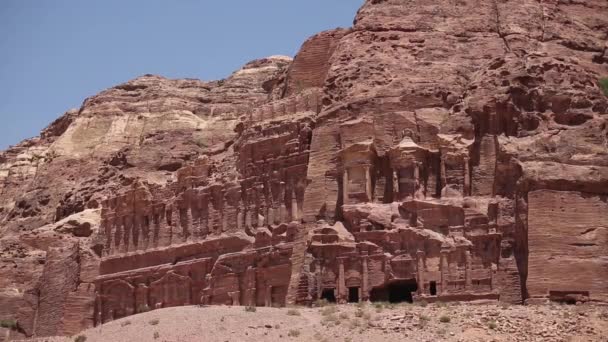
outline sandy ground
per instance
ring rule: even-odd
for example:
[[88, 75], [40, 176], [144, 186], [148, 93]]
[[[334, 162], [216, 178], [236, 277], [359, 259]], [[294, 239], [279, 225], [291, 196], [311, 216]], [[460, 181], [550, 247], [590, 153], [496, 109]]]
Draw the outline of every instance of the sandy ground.
[[[337, 342], [369, 341], [373, 342], [394, 341], [608, 341], [608, 306], [576, 305], [517, 306], [489, 304], [461, 304], [397, 305], [376, 303], [376, 304], [329, 305], [316, 308], [257, 308], [254, 313], [242, 307], [211, 306], [205, 307], [194, 306], [162, 309], [121, 319], [83, 332], [87, 342], [104, 341], [177, 341], [224, 342], [253, 341], [304, 341]], [[77, 336], [40, 339], [36, 341], [60, 342], [75, 341]]]

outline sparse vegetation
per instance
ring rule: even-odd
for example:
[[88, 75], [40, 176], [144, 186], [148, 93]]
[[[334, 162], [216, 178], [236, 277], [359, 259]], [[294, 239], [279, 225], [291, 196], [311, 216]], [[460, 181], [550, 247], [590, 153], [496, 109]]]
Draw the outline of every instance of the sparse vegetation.
[[154, 332], [153, 337], [154, 339], [158, 339], [160, 336], [159, 332]]
[[290, 309], [287, 311], [287, 315], [292, 316], [300, 316], [301, 314], [298, 310], [294, 309]]
[[83, 335], [81, 335], [77, 336], [74, 340], [74, 342], [85, 342], [87, 339], [87, 337]]
[[488, 328], [492, 330], [494, 330], [498, 327], [497, 326], [496, 322], [492, 320], [488, 322]]
[[599, 85], [604, 94], [604, 95], [608, 97], [608, 77], [603, 77], [605, 78], [600, 78], [598, 82]]
[[322, 320], [321, 323], [324, 326], [328, 326], [337, 325], [339, 321], [339, 319], [337, 315], [333, 314], [328, 314], [330, 315], [324, 315]]
[[422, 307], [424, 307], [428, 306], [428, 302], [427, 302], [423, 300], [417, 302], [415, 303]]
[[330, 306], [328, 306], [324, 308], [323, 309], [321, 312], [322, 315], [325, 316], [331, 315], [336, 313], [339, 311], [337, 307], [334, 305]]
[[356, 319], [353, 319], [350, 323], [350, 328], [353, 329], [357, 328], [361, 326], [361, 324], [360, 320]]
[[300, 334], [301, 333], [300, 330], [294, 329], [293, 329], [289, 331], [288, 334], [289, 337], [298, 337]]
[[446, 315], [442, 315], [440, 318], [440, 322], [443, 323], [448, 323], [452, 320], [451, 319], [450, 317]]
[[159, 319], [154, 319], [148, 322], [150, 323], [148, 324], [153, 325], [158, 325], [159, 323]]
[[430, 320], [430, 318], [428, 316], [421, 314], [419, 316], [419, 324], [420, 328], [422, 328], [426, 327], [426, 326]]
[[17, 321], [10, 319], [6, 320], [0, 320], [0, 327], [10, 329], [12, 330], [16, 330], [18, 326]]
[[323, 307], [329, 305], [329, 302], [325, 299], [319, 299], [314, 302], [313, 306], [318, 307]]
[[125, 321], [121, 323], [121, 327], [124, 327], [132, 324], [133, 323], [129, 320]]
[[200, 140], [196, 140], [195, 143], [198, 147], [204, 149], [209, 147], [207, 143], [207, 142], [202, 139], [198, 139]]
[[342, 319], [348, 319], [349, 317], [347, 313], [343, 312], [339, 314], [339, 318]]
[[150, 311], [150, 307], [146, 304], [144, 305], [142, 305], [138, 306], [138, 313], [141, 313]]
[[256, 312], [257, 310], [258, 309], [254, 306], [248, 306], [244, 308], [245, 312]]

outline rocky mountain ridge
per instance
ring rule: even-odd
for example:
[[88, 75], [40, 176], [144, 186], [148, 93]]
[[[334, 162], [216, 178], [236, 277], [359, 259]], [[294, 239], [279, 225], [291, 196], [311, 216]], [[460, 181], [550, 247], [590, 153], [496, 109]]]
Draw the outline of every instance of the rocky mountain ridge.
[[597, 81], [608, 76], [608, 5], [603, 1], [437, 1], [367, 0], [357, 14], [352, 28], [322, 32], [306, 41], [294, 59], [278, 55], [250, 62], [225, 80], [211, 82], [146, 75], [104, 91], [85, 100], [80, 110], [70, 110], [35, 137], [0, 152], [0, 319], [16, 322], [15, 335], [42, 336], [74, 333], [91, 326], [158, 307], [198, 304], [272, 305], [305, 304], [320, 298], [341, 302], [365, 300], [430, 301], [490, 299], [513, 303], [545, 301], [608, 301], [608, 124], [608, 100]]

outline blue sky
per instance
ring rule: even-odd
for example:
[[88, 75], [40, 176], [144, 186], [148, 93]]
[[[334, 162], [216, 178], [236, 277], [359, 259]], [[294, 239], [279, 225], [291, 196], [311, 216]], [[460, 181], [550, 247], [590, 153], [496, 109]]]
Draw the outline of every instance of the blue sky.
[[251, 59], [278, 54], [293, 56], [306, 38], [317, 32], [338, 27], [349, 27], [363, 0], [147, 0], [106, 0], [102, 1], [82, 0], [0, 0], [0, 150], [27, 138], [38, 135], [39, 131], [70, 108], [78, 108], [84, 99], [114, 85], [147, 73], [158, 74], [172, 78], [188, 77], [209, 80], [223, 78]]

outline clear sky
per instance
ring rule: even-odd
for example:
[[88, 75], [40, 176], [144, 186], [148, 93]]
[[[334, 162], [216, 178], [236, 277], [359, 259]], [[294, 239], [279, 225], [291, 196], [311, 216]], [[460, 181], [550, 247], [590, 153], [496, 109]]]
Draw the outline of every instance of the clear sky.
[[279, 54], [293, 56], [306, 38], [322, 30], [351, 26], [356, 12], [364, 0], [105, 0], [101, 1], [83, 0], [0, 0], [0, 151], [26, 138], [38, 135], [39, 131], [70, 108], [78, 108], [84, 99], [102, 90], [147, 73], [162, 75], [171, 78], [197, 78], [205, 80], [219, 79], [227, 76], [249, 60]]

